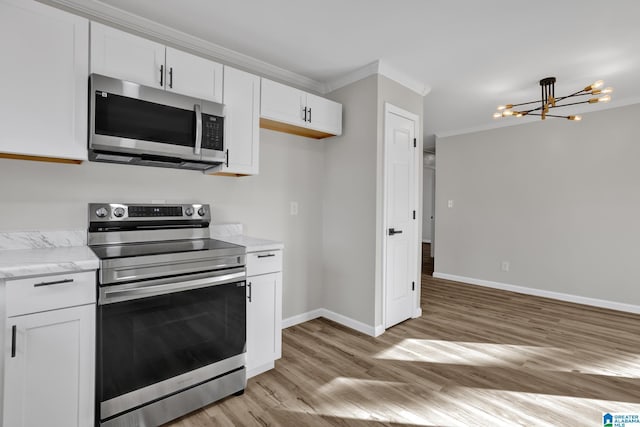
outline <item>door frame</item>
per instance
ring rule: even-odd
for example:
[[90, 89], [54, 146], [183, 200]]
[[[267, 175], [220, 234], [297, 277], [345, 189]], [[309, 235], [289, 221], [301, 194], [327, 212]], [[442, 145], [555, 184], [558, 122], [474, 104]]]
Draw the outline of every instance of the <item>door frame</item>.
[[412, 238], [415, 251], [415, 256], [412, 262], [413, 276], [416, 281], [416, 289], [413, 302], [412, 318], [421, 317], [420, 296], [421, 291], [420, 280], [420, 264], [417, 259], [421, 256], [421, 232], [422, 210], [420, 206], [420, 193], [422, 189], [422, 140], [420, 131], [421, 123], [419, 115], [413, 113], [396, 106], [388, 102], [384, 102], [384, 111], [383, 141], [382, 154], [383, 187], [382, 228], [382, 253], [381, 257], [382, 271], [382, 329], [386, 331], [387, 303], [387, 237], [388, 221], [387, 217], [388, 195], [387, 139], [388, 115], [393, 114], [403, 117], [414, 122], [414, 136], [418, 143], [414, 153], [414, 177], [415, 181], [414, 190], [414, 204], [416, 212], [416, 217], [414, 231]]

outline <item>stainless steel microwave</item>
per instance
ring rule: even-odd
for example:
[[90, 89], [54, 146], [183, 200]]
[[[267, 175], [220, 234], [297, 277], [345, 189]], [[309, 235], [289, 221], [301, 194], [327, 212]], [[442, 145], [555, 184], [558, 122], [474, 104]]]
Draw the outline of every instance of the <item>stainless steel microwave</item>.
[[228, 152], [225, 148], [224, 133], [224, 123], [225, 109], [223, 105], [97, 74], [91, 74], [89, 82], [89, 159], [95, 161], [210, 171], [226, 161]]

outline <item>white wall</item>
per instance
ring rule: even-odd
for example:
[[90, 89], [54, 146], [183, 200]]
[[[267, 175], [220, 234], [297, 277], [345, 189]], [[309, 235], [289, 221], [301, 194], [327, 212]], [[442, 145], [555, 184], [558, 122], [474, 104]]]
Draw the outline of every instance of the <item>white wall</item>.
[[[202, 202], [211, 204], [214, 223], [239, 222], [245, 224], [245, 234], [282, 241], [285, 245], [283, 280], [283, 314], [284, 318], [322, 307], [322, 177], [324, 173], [323, 142], [261, 129], [260, 174], [254, 177], [233, 178], [203, 175], [199, 172], [87, 162], [80, 166], [0, 159], [0, 230], [69, 229], [87, 229], [87, 203], [92, 202], [149, 202], [153, 200], [165, 200], [169, 202]], [[299, 216], [289, 216], [289, 201], [299, 202]]]
[[324, 143], [325, 153], [325, 170], [323, 187], [324, 277], [324, 302], [327, 309], [371, 326], [374, 324], [374, 301], [376, 230], [377, 97], [378, 91], [378, 76], [374, 75], [332, 92], [329, 97], [343, 104], [343, 132], [341, 136], [331, 138]]
[[[551, 119], [530, 124], [437, 139], [438, 166], [436, 172], [436, 244], [435, 268], [437, 272], [640, 306], [638, 287], [640, 272], [638, 243], [640, 239], [640, 105], [584, 114], [582, 123]], [[510, 261], [510, 272], [501, 272], [501, 261]], [[454, 208], [447, 208], [447, 200], [454, 200]]]

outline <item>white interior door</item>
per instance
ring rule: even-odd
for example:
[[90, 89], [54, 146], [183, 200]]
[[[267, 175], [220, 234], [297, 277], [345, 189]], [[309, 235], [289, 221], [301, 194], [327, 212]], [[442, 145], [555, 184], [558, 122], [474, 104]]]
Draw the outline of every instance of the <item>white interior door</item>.
[[417, 304], [417, 292], [419, 285], [417, 270], [418, 245], [420, 240], [417, 234], [418, 228], [416, 218], [418, 197], [417, 193], [419, 172], [416, 167], [416, 145], [414, 140], [417, 136], [418, 117], [388, 104], [385, 107], [385, 232], [385, 284], [385, 329], [412, 317]]

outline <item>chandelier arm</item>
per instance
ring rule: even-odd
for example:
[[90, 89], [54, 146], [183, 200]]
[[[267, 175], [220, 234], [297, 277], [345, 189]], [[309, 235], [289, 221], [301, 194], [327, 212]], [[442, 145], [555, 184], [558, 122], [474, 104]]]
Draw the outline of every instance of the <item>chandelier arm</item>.
[[[567, 119], [570, 116], [564, 116], [548, 114], [545, 114], [545, 117], [563, 118]], [[530, 114], [528, 115], [535, 116], [542, 116], [542, 114], [533, 113], [535, 114]]]
[[581, 96], [592, 95], [591, 92], [586, 92], [582, 93], [578, 92], [573, 94], [561, 97], [556, 98], [556, 102], [562, 101], [562, 100], [573, 97], [577, 96]]
[[579, 101], [581, 102], [567, 103], [569, 104], [559, 105], [554, 106], [556, 107], [550, 107], [553, 108], [557, 108], [569, 106], [574, 105], [589, 103], [589, 101]]

